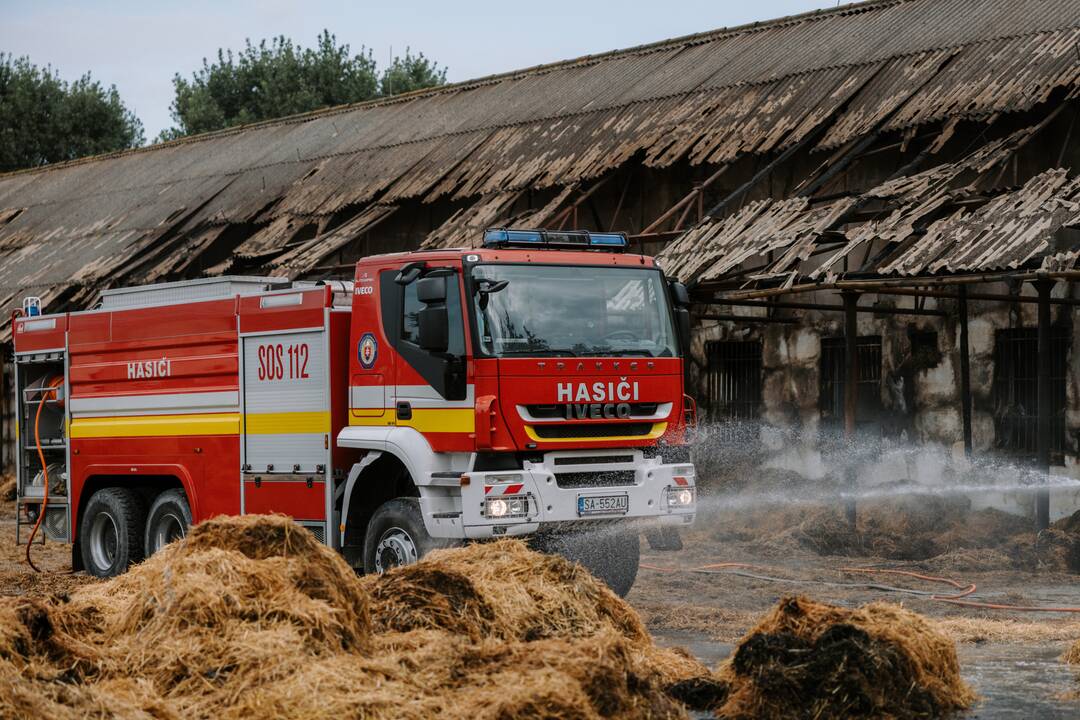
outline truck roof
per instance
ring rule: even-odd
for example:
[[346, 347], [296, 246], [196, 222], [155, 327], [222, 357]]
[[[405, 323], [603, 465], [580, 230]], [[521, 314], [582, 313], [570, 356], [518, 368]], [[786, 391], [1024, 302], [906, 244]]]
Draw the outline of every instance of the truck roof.
[[646, 255], [588, 250], [573, 250], [538, 248], [442, 248], [436, 249], [389, 253], [365, 257], [358, 261], [357, 266], [384, 266], [399, 262], [407, 262], [411, 260], [438, 261], [458, 260], [468, 257], [471, 262], [501, 262], [576, 265], [603, 265], [656, 267], [655, 258]]

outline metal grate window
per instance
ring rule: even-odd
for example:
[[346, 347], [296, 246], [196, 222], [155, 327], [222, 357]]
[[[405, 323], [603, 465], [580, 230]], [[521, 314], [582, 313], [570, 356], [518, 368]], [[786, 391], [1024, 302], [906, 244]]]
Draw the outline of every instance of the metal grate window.
[[[1030, 328], [997, 330], [995, 338], [993, 394], [996, 446], [1011, 454], [1034, 458], [1037, 451], [1038, 415], [1038, 330]], [[1065, 416], [1067, 360], [1070, 337], [1066, 331], [1054, 328], [1051, 335], [1051, 462], [1062, 463], [1065, 446], [1066, 430]]]
[[[844, 421], [844, 399], [846, 383], [845, 338], [822, 338], [821, 343], [821, 365], [819, 395], [819, 406], [823, 426], [832, 429], [834, 425], [842, 428]], [[879, 422], [882, 410], [881, 389], [882, 350], [880, 336], [866, 336], [857, 338], [858, 368], [856, 419], [857, 426]]]
[[762, 403], [762, 343], [758, 341], [710, 341], [705, 345], [707, 360], [704, 380], [708, 419], [714, 422], [741, 420], [756, 420], [759, 416]]

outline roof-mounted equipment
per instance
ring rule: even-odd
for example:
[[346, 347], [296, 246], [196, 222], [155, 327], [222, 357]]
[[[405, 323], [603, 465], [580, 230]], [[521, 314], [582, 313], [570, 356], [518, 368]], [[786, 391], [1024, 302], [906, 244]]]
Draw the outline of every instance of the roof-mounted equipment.
[[621, 252], [629, 246], [625, 233], [605, 233], [580, 230], [568, 231], [528, 230], [501, 228], [491, 228], [484, 232], [484, 246], [489, 248], [510, 247], [540, 247], [551, 249], [598, 250]]

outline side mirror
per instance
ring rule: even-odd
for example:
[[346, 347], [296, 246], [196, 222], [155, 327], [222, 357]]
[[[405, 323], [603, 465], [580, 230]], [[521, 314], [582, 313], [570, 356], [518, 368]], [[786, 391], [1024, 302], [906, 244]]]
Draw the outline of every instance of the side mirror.
[[687, 307], [690, 303], [689, 293], [686, 285], [678, 281], [671, 281], [669, 284], [672, 300], [677, 307]]
[[445, 303], [447, 299], [447, 284], [445, 275], [433, 275], [420, 279], [417, 283], [417, 296], [420, 301], [426, 305]]
[[679, 343], [683, 357], [689, 357], [691, 350], [691, 323], [689, 310], [685, 307], [676, 307], [674, 312]]
[[424, 306], [418, 313], [418, 324], [419, 344], [421, 348], [429, 352], [438, 353], [444, 353], [448, 350], [449, 334], [449, 322], [447, 306], [443, 303]]

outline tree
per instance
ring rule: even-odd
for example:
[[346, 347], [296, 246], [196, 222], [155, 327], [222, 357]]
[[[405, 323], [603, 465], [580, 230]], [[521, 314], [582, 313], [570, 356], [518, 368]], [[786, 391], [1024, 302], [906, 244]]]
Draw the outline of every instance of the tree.
[[64, 82], [52, 67], [38, 68], [26, 57], [15, 58], [11, 55], [0, 53], [0, 171], [31, 167], [140, 146], [145, 141], [142, 123], [122, 102], [115, 86], [105, 88], [88, 73], [72, 83]]
[[394, 93], [445, 83], [445, 71], [421, 55], [395, 58], [380, 82], [372, 53], [362, 48], [359, 54], [352, 55], [348, 44], [338, 45], [335, 36], [324, 30], [314, 48], [304, 48], [281, 36], [254, 45], [248, 40], [242, 52], [219, 50], [216, 63], [211, 64], [204, 58], [202, 68], [187, 79], [178, 74], [173, 79], [175, 97], [170, 110], [176, 126], [162, 132], [158, 139], [164, 140], [315, 110], [320, 108], [366, 100], [390, 93], [383, 88], [391, 88]]
[[419, 89], [441, 85], [446, 82], [446, 68], [439, 68], [436, 63], [428, 59], [421, 53], [412, 56], [410, 49], [406, 48], [405, 58], [395, 57], [389, 68], [384, 71], [380, 83], [380, 91], [383, 96], [387, 96], [409, 92]]

